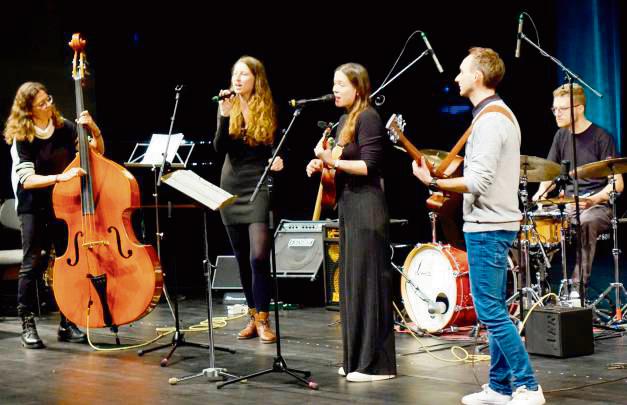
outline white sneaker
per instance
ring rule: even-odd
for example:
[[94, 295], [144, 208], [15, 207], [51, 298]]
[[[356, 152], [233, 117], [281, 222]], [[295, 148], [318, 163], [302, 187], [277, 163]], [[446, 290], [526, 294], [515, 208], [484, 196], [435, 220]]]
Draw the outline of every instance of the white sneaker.
[[345, 377], [346, 375], [346, 374], [343, 367], [340, 367], [338, 370], [338, 374], [341, 376]]
[[512, 396], [512, 400], [507, 405], [541, 405], [546, 403], [541, 386], [538, 386], [538, 390], [534, 391], [527, 390], [526, 386], [521, 386], [516, 389]]
[[470, 394], [463, 397], [461, 401], [463, 404], [470, 405], [504, 405], [509, 403], [512, 397], [508, 395], [501, 394], [491, 389], [488, 384], [483, 384], [481, 392]]
[[347, 381], [356, 382], [369, 382], [385, 380], [395, 378], [395, 375], [372, 375], [356, 372], [351, 372], [346, 375]]

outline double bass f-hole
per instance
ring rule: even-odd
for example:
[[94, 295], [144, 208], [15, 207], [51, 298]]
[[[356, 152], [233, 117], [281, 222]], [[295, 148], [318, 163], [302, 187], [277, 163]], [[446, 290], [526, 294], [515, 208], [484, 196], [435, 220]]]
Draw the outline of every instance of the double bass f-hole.
[[76, 266], [79, 260], [79, 255], [80, 255], [79, 251], [79, 247], [78, 238], [84, 235], [82, 231], [78, 231], [75, 235], [74, 240], [74, 245], [75, 259], [73, 264], [70, 257], [67, 260], [68, 265], [72, 267]]
[[126, 257], [122, 251], [120, 233], [116, 227], [111, 226], [107, 229], [110, 234], [114, 230], [116, 235], [116, 240], [118, 251], [121, 257], [127, 259], [131, 257], [133, 253], [131, 249], [127, 250], [127, 255]]

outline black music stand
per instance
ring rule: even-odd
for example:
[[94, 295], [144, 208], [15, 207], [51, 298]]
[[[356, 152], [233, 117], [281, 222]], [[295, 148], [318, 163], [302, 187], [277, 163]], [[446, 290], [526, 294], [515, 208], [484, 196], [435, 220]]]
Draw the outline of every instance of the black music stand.
[[[281, 353], [281, 341], [278, 304], [278, 285], [276, 268], [275, 245], [273, 236], [275, 231], [272, 195], [272, 177], [269, 175], [270, 169], [283, 145], [295, 120], [301, 114], [301, 108], [296, 108], [293, 113], [293, 116], [287, 128], [283, 131], [283, 135], [262, 175], [250, 200], [250, 203], [254, 201], [260, 188], [267, 182], [269, 198], [269, 231], [270, 235], [271, 261], [272, 275], [274, 282], [274, 289], [273, 293], [276, 336], [276, 354], [271, 368], [255, 372], [248, 375], [232, 379], [217, 385], [218, 389], [233, 383], [271, 373], [287, 373], [311, 389], [318, 390], [318, 384], [313, 381], [305, 380], [311, 376], [311, 372], [290, 368], [288, 367], [286, 362]], [[302, 374], [302, 377], [296, 374]]]
[[[212, 305], [211, 268], [209, 257], [207, 223], [207, 209], [216, 210], [224, 207], [234, 202], [236, 197], [205, 180], [193, 172], [186, 170], [179, 170], [163, 176], [162, 181], [204, 206], [203, 213], [204, 251], [205, 256], [203, 263], [206, 271], [207, 281], [207, 305], [209, 346], [193, 343], [188, 343], [183, 340], [182, 344], [209, 348], [210, 360], [209, 367], [195, 374], [178, 378], [169, 378], [169, 384], [174, 385], [181, 381], [203, 376], [207, 377], [211, 380], [220, 380], [225, 377], [238, 378], [234, 375], [227, 373], [225, 368], [215, 368], [215, 356], [214, 349], [235, 353], [235, 351], [214, 346]], [[177, 347], [174, 342], [172, 352]]]

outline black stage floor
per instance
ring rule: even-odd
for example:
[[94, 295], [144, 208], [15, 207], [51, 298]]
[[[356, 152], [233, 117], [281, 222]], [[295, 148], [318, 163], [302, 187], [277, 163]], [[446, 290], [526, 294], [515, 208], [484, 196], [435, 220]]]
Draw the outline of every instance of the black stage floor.
[[[397, 333], [398, 379], [372, 383], [350, 383], [336, 374], [342, 351], [338, 313], [319, 308], [281, 311], [281, 323], [283, 355], [290, 367], [309, 370], [320, 388], [314, 392], [285, 374], [271, 374], [216, 390], [216, 382], [208, 382], [204, 377], [169, 385], [170, 377], [181, 377], [210, 367], [207, 350], [191, 347], [180, 348], [176, 351], [168, 367], [160, 367], [160, 360], [168, 351], [162, 350], [138, 357], [135, 350], [116, 352], [96, 352], [87, 345], [56, 342], [57, 313], [44, 317], [38, 322], [40, 334], [48, 346], [42, 350], [27, 350], [22, 348], [19, 340], [20, 324], [15, 317], [0, 318], [0, 350], [2, 354], [0, 400], [1, 404], [72, 403], [190, 404], [201, 403], [239, 404], [245, 403], [272, 404], [314, 403], [319, 404], [358, 403], [456, 404], [464, 394], [477, 391], [486, 380], [488, 363], [463, 364], [442, 362], [424, 353], [414, 354], [421, 346], [411, 335]], [[626, 337], [597, 340], [594, 355], [569, 359], [560, 359], [532, 356], [532, 361], [549, 403], [570, 404], [594, 404], [627, 403], [627, 369], [608, 369], [608, 363], [627, 362]], [[276, 346], [263, 344], [259, 340], [237, 341], [236, 334], [245, 321], [237, 318], [215, 332], [216, 345], [237, 350], [236, 354], [216, 351], [216, 366], [227, 368], [232, 374], [243, 374], [271, 367]], [[136, 343], [156, 336], [155, 327], [173, 326], [172, 316], [166, 303], [161, 303], [150, 315], [130, 326], [121, 327], [122, 344]], [[183, 325], [188, 326], [206, 319], [206, 307], [202, 299], [187, 299], [180, 304]], [[92, 341], [110, 346], [114, 341], [103, 329], [92, 331]], [[207, 332], [191, 332], [186, 335], [190, 342], [207, 342]], [[225, 316], [226, 307], [215, 304], [214, 316]], [[443, 342], [432, 338], [422, 338], [423, 345], [436, 345]], [[451, 358], [450, 351], [438, 351], [435, 355]], [[575, 390], [556, 390], [586, 386]], [[171, 335], [161, 340], [168, 343]]]

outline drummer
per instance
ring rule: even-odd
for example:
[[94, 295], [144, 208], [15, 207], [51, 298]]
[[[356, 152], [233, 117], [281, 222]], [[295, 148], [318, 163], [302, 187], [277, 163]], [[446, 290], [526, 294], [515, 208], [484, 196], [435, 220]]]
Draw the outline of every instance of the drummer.
[[[611, 224], [611, 209], [609, 205], [609, 193], [613, 188], [608, 178], [579, 178], [578, 184], [581, 225], [581, 234], [583, 279], [584, 287], [588, 286], [598, 235], [607, 231]], [[573, 84], [574, 120], [577, 159], [576, 166], [581, 166], [585, 164], [616, 157], [616, 152], [613, 139], [605, 130], [588, 120], [585, 115], [586, 105], [586, 98], [583, 88], [577, 84]], [[552, 110], [559, 128], [555, 135], [547, 159], [559, 164], [563, 160], [573, 161], [571, 138], [570, 85], [566, 84], [557, 88], [553, 93], [553, 105]], [[579, 284], [581, 280], [581, 272], [577, 265], [572, 275], [573, 287], [570, 294], [571, 299], [579, 298]], [[537, 200], [545, 197], [555, 187], [552, 181], [541, 182], [539, 189], [532, 199]], [[615, 179], [616, 192], [623, 192], [623, 180], [621, 174], [616, 174]], [[574, 185], [568, 184], [564, 193], [567, 197], [574, 195]], [[574, 216], [574, 205], [567, 207], [572, 220]]]

